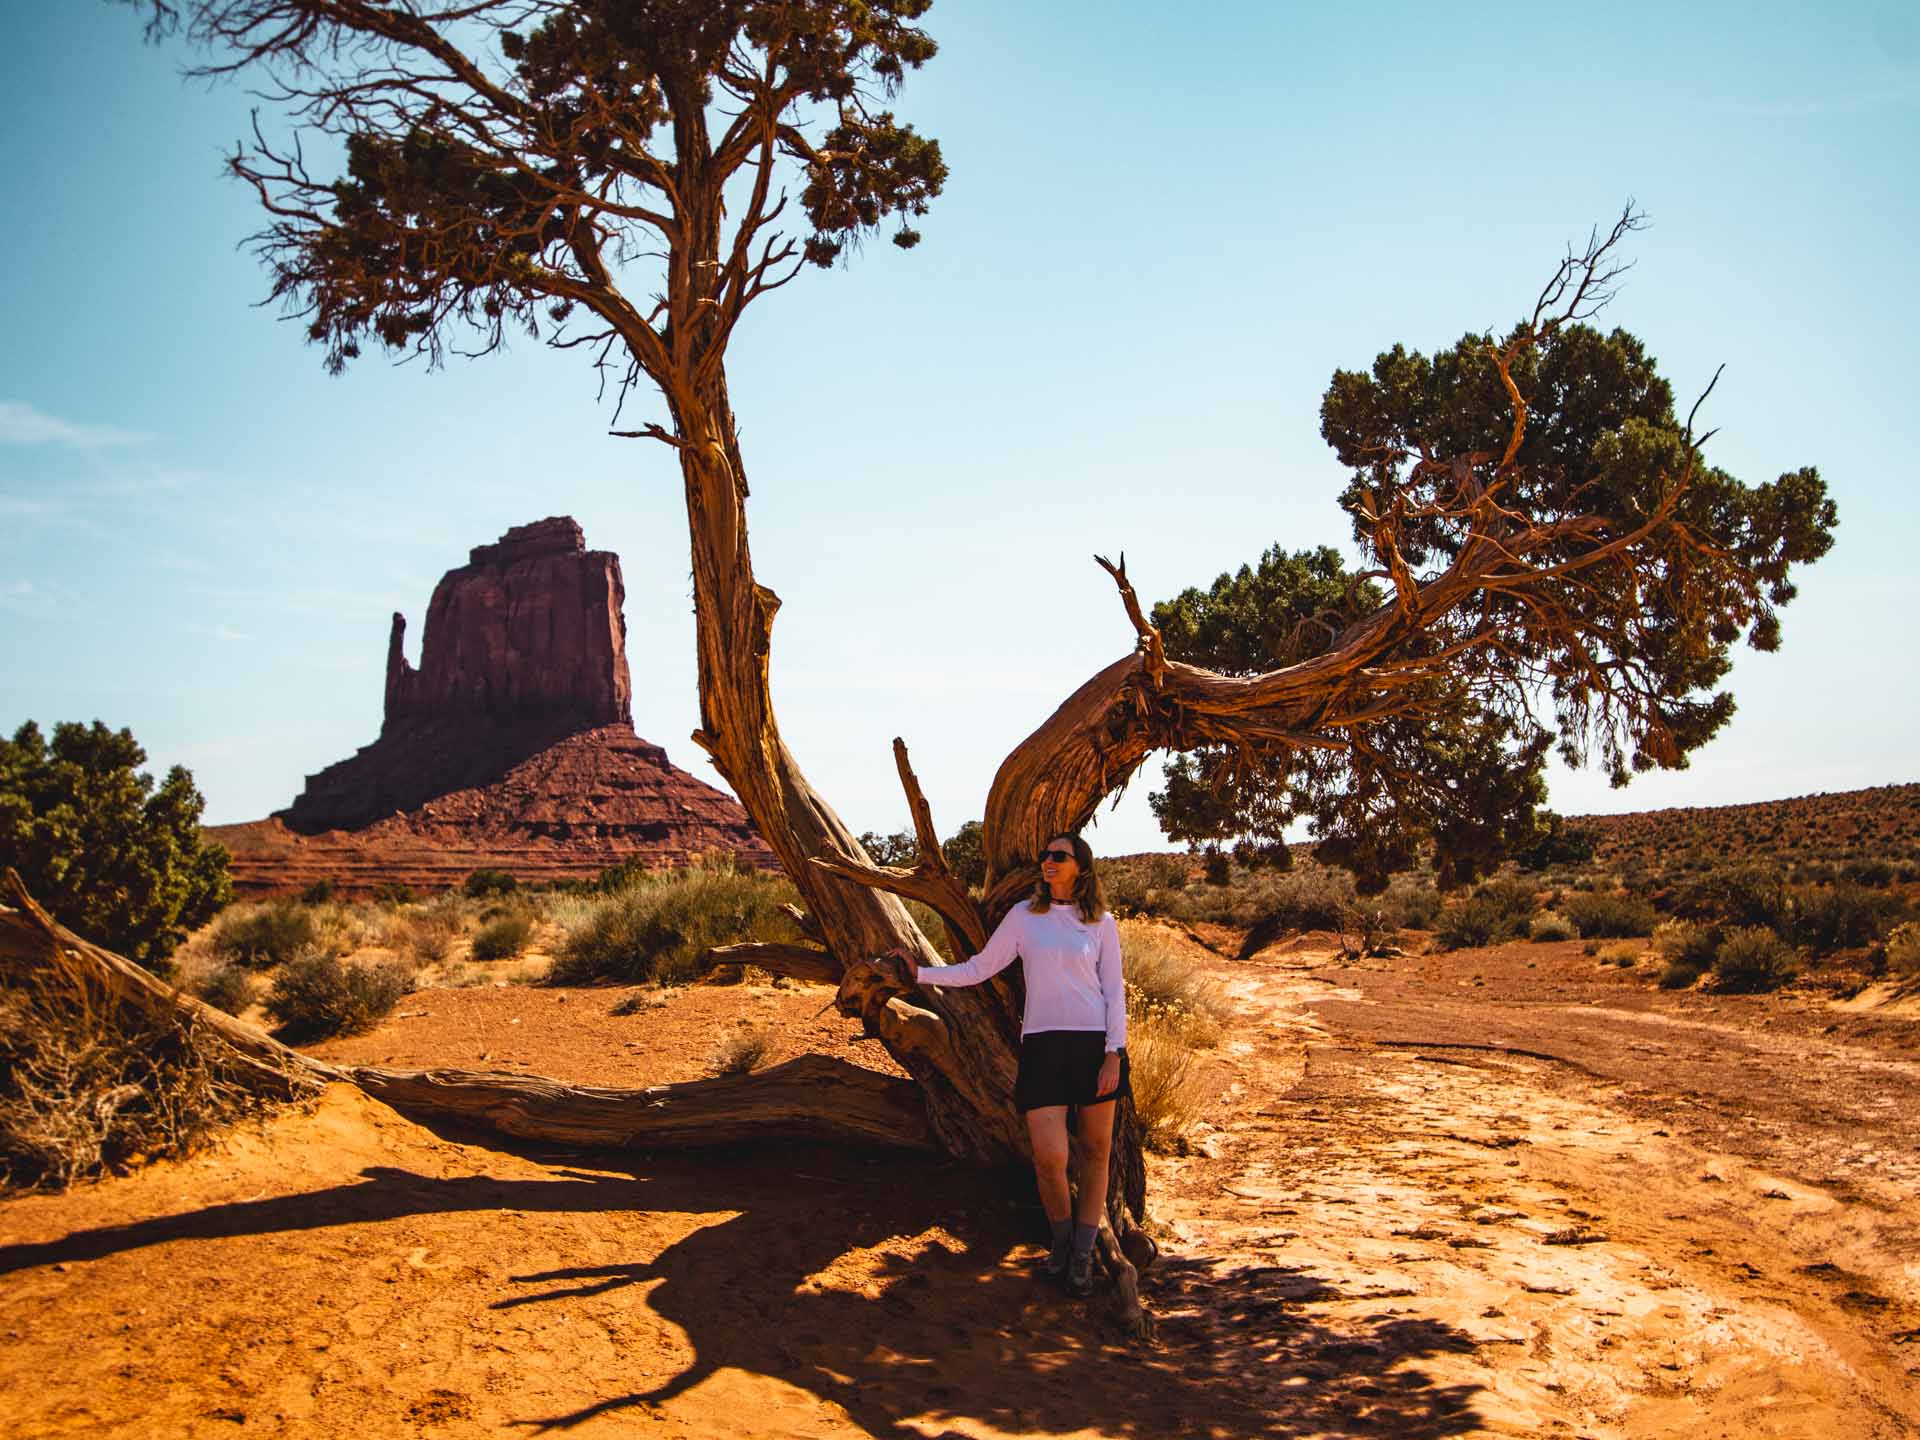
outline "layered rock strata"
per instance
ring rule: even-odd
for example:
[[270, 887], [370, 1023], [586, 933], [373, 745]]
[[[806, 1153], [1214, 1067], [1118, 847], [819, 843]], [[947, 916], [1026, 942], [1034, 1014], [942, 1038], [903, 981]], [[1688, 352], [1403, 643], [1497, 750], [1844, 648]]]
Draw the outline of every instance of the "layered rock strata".
[[560, 516], [510, 530], [497, 543], [473, 548], [468, 564], [448, 572], [436, 587], [427, 614], [418, 669], [404, 658], [405, 617], [395, 613], [388, 641], [383, 724], [378, 740], [312, 776], [295, 802], [266, 821], [210, 829], [233, 852], [236, 883], [246, 892], [288, 888], [326, 877], [354, 890], [389, 882], [429, 888], [456, 882], [476, 868], [502, 868], [531, 880], [583, 876], [632, 859], [665, 866], [717, 851], [766, 868], [774, 859], [735, 800], [670, 764], [664, 750], [633, 733], [619, 557], [587, 550], [580, 526]]

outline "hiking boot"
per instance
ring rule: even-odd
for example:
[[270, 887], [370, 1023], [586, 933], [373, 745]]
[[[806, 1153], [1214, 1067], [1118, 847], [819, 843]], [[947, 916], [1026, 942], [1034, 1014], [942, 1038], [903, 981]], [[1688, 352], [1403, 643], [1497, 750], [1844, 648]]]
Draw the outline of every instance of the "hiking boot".
[[1093, 1258], [1091, 1253], [1072, 1255], [1066, 1267], [1063, 1287], [1068, 1295], [1077, 1298], [1084, 1298], [1091, 1295], [1093, 1288]]

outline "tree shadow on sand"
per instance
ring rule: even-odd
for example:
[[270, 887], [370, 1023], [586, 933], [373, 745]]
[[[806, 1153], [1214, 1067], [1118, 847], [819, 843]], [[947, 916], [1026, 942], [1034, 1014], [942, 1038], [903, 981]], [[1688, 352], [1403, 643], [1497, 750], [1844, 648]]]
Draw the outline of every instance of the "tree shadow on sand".
[[74, 1233], [58, 1241], [0, 1247], [0, 1273], [181, 1241], [295, 1232], [439, 1213], [515, 1210], [525, 1215], [651, 1210], [726, 1216], [633, 1261], [507, 1275], [496, 1312], [570, 1302], [647, 1283], [646, 1307], [683, 1331], [695, 1357], [680, 1373], [651, 1388], [609, 1395], [569, 1413], [519, 1418], [521, 1433], [562, 1433], [602, 1416], [652, 1410], [724, 1369], [764, 1374], [833, 1402], [869, 1434], [919, 1439], [966, 1418], [1022, 1433], [1096, 1432], [1114, 1436], [1211, 1435], [1450, 1437], [1476, 1428], [1472, 1385], [1440, 1385], [1416, 1365], [1423, 1356], [1472, 1351], [1473, 1338], [1452, 1327], [1380, 1312], [1309, 1274], [1276, 1266], [1219, 1270], [1197, 1257], [1168, 1256], [1150, 1275], [1154, 1305], [1165, 1313], [1158, 1344], [1125, 1343], [1110, 1330], [1099, 1302], [1074, 1303], [1032, 1277], [1037, 1209], [1009, 1203], [1007, 1179], [926, 1162], [787, 1147], [713, 1156], [591, 1157], [617, 1174], [555, 1169], [551, 1180], [427, 1176], [376, 1166], [352, 1184]]

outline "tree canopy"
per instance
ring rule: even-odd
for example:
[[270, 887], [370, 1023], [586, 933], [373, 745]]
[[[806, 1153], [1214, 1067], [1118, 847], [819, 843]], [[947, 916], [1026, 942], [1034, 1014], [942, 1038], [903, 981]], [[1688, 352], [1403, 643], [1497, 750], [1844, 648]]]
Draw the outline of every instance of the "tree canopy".
[[1365, 886], [1378, 886], [1431, 841], [1443, 880], [1464, 880], [1541, 840], [1544, 757], [1554, 746], [1572, 766], [1596, 758], [1616, 786], [1651, 768], [1683, 768], [1735, 712], [1724, 682], [1736, 642], [1767, 652], [1780, 646], [1780, 609], [1795, 597], [1791, 569], [1826, 554], [1838, 516], [1815, 469], [1803, 468], [1754, 486], [1704, 462], [1702, 444], [1639, 338], [1585, 324], [1620, 271], [1612, 249], [1639, 221], [1632, 213], [1562, 266], [1533, 315], [1500, 336], [1473, 333], [1431, 356], [1395, 345], [1364, 371], [1336, 371], [1322, 401], [1322, 432], [1349, 475], [1341, 497], [1363, 568], [1350, 571], [1336, 550], [1267, 551], [1259, 562], [1155, 606], [1151, 617], [1168, 657], [1239, 677], [1299, 666], [1366, 641], [1366, 652], [1294, 736], [1197, 744], [1174, 761], [1153, 806], [1169, 836], [1182, 840], [1275, 839], [1295, 820], [1308, 821], [1323, 856], [1352, 866]]
[[49, 742], [31, 720], [0, 744], [0, 869], [15, 868], [31, 892], [65, 925], [150, 967], [162, 964], [189, 932], [212, 917], [231, 898], [227, 850], [202, 839], [199, 822], [205, 803], [188, 770], [175, 765], [158, 786], [141, 768], [148, 758], [128, 729], [113, 731], [100, 722], [57, 724]]

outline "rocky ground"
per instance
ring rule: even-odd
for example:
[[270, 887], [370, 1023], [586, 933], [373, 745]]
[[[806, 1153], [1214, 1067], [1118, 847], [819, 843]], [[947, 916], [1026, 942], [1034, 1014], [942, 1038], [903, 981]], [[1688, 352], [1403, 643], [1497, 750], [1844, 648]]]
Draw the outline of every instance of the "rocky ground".
[[[71, 1192], [0, 1202], [0, 1435], [656, 1435], [667, 1436], [1910, 1436], [1920, 1408], [1920, 1018], [1894, 1005], [1671, 994], [1559, 944], [1343, 964], [1310, 936], [1237, 963], [1205, 955], [1236, 999], [1237, 1023], [1207, 1062], [1207, 1109], [1187, 1155], [1154, 1159], [1152, 1214], [1167, 1247], [1147, 1286], [1159, 1333], [1150, 1345], [1115, 1339], [1098, 1304], [1070, 1303], [1028, 1278], [1036, 1211], [1008, 1201], [995, 1176], [810, 1148], [670, 1159], [505, 1150], [425, 1129], [344, 1087], [198, 1156]], [[377, 1032], [323, 1050], [340, 1059], [534, 1069], [583, 1081], [640, 1085], [699, 1075], [730, 1031], [767, 1028], [770, 1062], [811, 1047], [883, 1064], [812, 987], [701, 987], [613, 1016], [621, 992], [491, 987], [420, 992]]]

